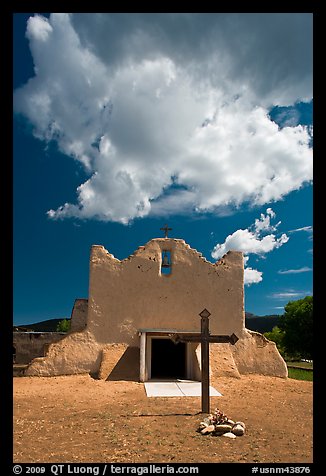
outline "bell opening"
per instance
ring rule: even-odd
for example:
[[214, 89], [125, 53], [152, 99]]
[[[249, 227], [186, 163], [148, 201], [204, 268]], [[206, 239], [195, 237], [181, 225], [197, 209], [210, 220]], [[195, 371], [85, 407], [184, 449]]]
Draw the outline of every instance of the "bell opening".
[[170, 274], [171, 270], [171, 254], [169, 251], [165, 250], [162, 253], [162, 259], [161, 270], [163, 274]]

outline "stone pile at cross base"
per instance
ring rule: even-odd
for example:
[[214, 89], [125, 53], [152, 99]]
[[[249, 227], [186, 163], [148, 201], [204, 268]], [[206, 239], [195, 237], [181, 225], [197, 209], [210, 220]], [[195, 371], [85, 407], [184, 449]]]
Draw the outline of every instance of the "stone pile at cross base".
[[243, 436], [246, 428], [244, 423], [240, 421], [235, 422], [226, 416], [221, 410], [215, 409], [214, 413], [208, 415], [199, 425], [197, 431], [204, 435], [222, 436], [230, 438], [235, 438], [238, 436]]

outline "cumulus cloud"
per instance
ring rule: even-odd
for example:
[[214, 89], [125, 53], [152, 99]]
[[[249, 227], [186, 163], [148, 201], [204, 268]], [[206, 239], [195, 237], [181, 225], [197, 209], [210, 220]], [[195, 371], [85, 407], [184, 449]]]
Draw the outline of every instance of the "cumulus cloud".
[[145, 57], [150, 59], [160, 56], [171, 58], [174, 63], [191, 72], [192, 77], [199, 78], [205, 77], [213, 87], [221, 87], [229, 93], [244, 91], [249, 94], [258, 95], [264, 106], [272, 104], [290, 105], [299, 100], [311, 100], [312, 89], [312, 14], [291, 13], [287, 14], [256, 13], [252, 14], [171, 13], [152, 14], [88, 14], [73, 14], [72, 23], [84, 46], [90, 49], [105, 63], [118, 67], [127, 62], [138, 63]]
[[215, 246], [211, 254], [214, 259], [220, 259], [227, 251], [232, 250], [241, 251], [245, 254], [250, 254], [263, 255], [281, 246], [289, 240], [288, 236], [283, 233], [278, 239], [274, 233], [263, 236], [264, 232], [273, 230], [274, 231], [281, 222], [274, 226], [271, 226], [270, 222], [270, 218], [276, 216], [272, 209], [268, 208], [265, 216], [262, 212], [260, 219], [256, 219], [254, 225], [246, 229], [239, 229], [227, 237], [224, 243]]
[[250, 267], [246, 267], [244, 270], [244, 281], [245, 285], [250, 285], [252, 284], [261, 282], [263, 278], [262, 279], [262, 275], [263, 273]]
[[[238, 207], [244, 202], [259, 205], [278, 200], [312, 180], [312, 153], [309, 129], [301, 124], [280, 128], [269, 118], [268, 109], [275, 104], [291, 104], [298, 100], [311, 100], [311, 19], [309, 14], [66, 14], [54, 13], [47, 19], [39, 15], [29, 18], [26, 32], [35, 66], [35, 76], [14, 93], [14, 109], [32, 122], [35, 136], [46, 142], [55, 141], [62, 152], [83, 164], [90, 177], [77, 188], [77, 203], [66, 203], [47, 214], [52, 218], [79, 217], [127, 223], [134, 218], [168, 213], [201, 212], [218, 212], [228, 207]], [[273, 239], [267, 237], [261, 245], [267, 249], [274, 246]], [[270, 215], [266, 215], [266, 224], [259, 221], [260, 227], [270, 226]], [[256, 245], [247, 235], [248, 247]]]
[[244, 261], [245, 267], [244, 282], [248, 285], [262, 281], [262, 272], [246, 266], [248, 262], [250, 253], [262, 257], [266, 254], [280, 247], [289, 240], [288, 236], [284, 233], [278, 237], [270, 231], [276, 231], [281, 222], [279, 221], [276, 225], [272, 225], [270, 220], [276, 217], [275, 213], [271, 208], [267, 208], [266, 214], [261, 213], [260, 218], [255, 220], [254, 224], [248, 228], [236, 230], [233, 234], [228, 235], [224, 243], [220, 244], [216, 244], [211, 253], [212, 257], [217, 260], [230, 250], [241, 251], [244, 253]]
[[33, 17], [33, 21], [28, 21], [26, 36], [31, 40], [34, 38], [40, 42], [46, 41], [51, 33], [52, 33], [53, 29], [48, 20], [40, 15], [36, 15]]

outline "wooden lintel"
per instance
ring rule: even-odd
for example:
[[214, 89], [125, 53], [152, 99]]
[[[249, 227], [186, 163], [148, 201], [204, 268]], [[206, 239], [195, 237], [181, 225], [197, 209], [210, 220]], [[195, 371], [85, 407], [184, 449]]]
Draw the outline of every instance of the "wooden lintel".
[[238, 337], [234, 334], [230, 336], [226, 335], [210, 335], [206, 336], [201, 334], [185, 334], [174, 334], [170, 335], [173, 340], [177, 343], [180, 342], [196, 342], [201, 343], [199, 342], [220, 343], [229, 343], [234, 344], [238, 341]]

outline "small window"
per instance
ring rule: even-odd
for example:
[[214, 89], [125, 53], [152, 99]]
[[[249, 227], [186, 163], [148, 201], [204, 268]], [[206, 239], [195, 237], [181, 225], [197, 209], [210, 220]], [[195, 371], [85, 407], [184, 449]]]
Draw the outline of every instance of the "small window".
[[171, 274], [171, 252], [166, 250], [163, 250], [162, 253], [162, 259], [161, 270], [161, 274], [167, 275]]

